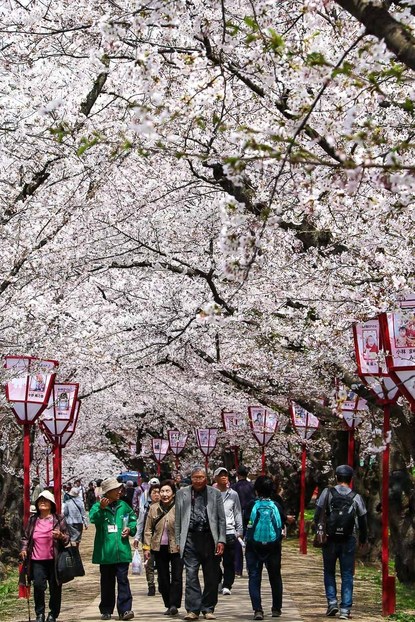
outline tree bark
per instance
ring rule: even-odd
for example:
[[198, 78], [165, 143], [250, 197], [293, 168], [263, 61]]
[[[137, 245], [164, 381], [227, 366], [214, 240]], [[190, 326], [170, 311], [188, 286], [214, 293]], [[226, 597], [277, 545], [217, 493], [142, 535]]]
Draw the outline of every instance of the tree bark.
[[373, 35], [380, 40], [384, 40], [388, 49], [395, 54], [398, 60], [405, 64], [408, 68], [415, 69], [415, 39], [406, 27], [394, 18], [382, 4], [364, 0], [336, 0], [338, 4], [358, 20], [361, 24], [365, 26], [367, 34]]

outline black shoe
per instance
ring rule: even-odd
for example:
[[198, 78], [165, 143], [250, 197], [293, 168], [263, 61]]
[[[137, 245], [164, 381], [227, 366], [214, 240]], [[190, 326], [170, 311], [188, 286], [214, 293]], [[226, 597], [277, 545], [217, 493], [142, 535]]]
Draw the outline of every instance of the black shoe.
[[45, 617], [43, 613], [41, 614], [40, 614], [36, 617], [36, 621], [34, 622], [45, 622]]
[[263, 620], [264, 618], [264, 616], [263, 611], [259, 610], [256, 610], [254, 613], [254, 620]]
[[280, 617], [282, 613], [281, 610], [282, 609], [272, 609], [272, 617]]
[[326, 613], [326, 617], [335, 617], [339, 610], [337, 603], [331, 603], [333, 604], [329, 604]]
[[110, 620], [112, 616], [111, 615], [110, 613], [103, 613], [101, 616], [101, 620]]
[[154, 585], [150, 585], [148, 588], [148, 592], [147, 595], [150, 596], [155, 596], [156, 592], [155, 590], [155, 586]]
[[176, 606], [171, 606], [168, 611], [169, 612], [168, 615], [174, 616], [178, 614], [178, 610]]
[[57, 620], [55, 616], [51, 613], [49, 613], [46, 619], [46, 622], [57, 622]]

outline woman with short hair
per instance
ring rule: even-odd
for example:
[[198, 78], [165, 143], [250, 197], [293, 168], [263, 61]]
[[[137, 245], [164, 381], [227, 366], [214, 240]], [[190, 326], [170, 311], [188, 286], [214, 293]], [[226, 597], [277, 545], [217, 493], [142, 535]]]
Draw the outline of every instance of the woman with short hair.
[[160, 483], [160, 501], [150, 507], [145, 526], [143, 548], [145, 559], [149, 559], [151, 551], [154, 555], [157, 571], [159, 592], [161, 593], [166, 608], [165, 615], [176, 616], [181, 605], [182, 595], [182, 579], [183, 565], [175, 538], [175, 500], [176, 488], [173, 480], [166, 480]]
[[33, 581], [36, 622], [45, 622], [45, 594], [47, 585], [49, 586], [49, 611], [46, 622], [56, 622], [60, 612], [62, 595], [62, 586], [59, 582], [57, 571], [58, 554], [69, 543], [69, 534], [64, 516], [57, 513], [54, 495], [45, 489], [38, 497], [35, 502], [36, 513], [30, 517], [25, 529], [20, 554], [21, 560], [28, 560], [28, 578]]

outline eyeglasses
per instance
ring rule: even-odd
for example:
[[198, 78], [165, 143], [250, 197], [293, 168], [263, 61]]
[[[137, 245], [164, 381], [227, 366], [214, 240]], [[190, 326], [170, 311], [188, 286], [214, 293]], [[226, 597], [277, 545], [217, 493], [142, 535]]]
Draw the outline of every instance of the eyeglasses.
[[206, 477], [206, 475], [202, 475], [200, 476], [192, 476], [191, 479], [194, 480], [204, 480]]

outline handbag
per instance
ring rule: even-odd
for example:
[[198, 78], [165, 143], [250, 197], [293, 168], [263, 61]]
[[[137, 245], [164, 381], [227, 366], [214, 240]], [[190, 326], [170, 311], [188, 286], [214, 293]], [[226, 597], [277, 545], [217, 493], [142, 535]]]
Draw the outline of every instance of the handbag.
[[328, 503], [329, 491], [327, 491], [319, 522], [316, 527], [316, 532], [313, 541], [313, 546], [316, 548], [322, 548], [327, 542], [327, 535], [326, 531], [327, 531], [326, 527], [327, 523], [327, 507]]
[[78, 548], [70, 545], [65, 548], [58, 554], [57, 569], [58, 580], [60, 584], [66, 583], [72, 580], [76, 577], [86, 575]]

